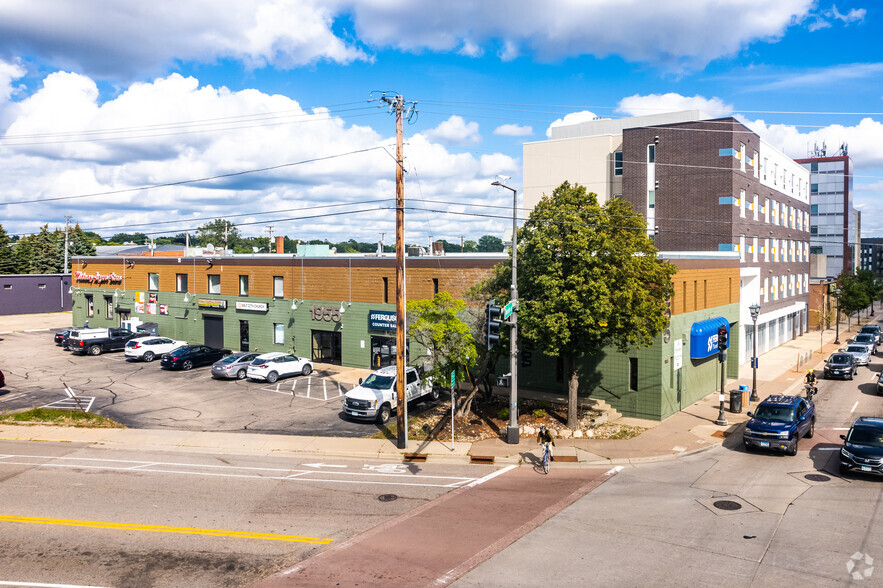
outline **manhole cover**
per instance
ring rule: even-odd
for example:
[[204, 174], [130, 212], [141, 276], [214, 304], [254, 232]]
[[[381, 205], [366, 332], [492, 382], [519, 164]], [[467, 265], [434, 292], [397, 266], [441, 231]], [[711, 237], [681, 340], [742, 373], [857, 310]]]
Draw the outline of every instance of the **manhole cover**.
[[721, 510], [732, 511], [738, 510], [742, 508], [741, 504], [737, 502], [729, 500], [720, 500], [713, 503], [713, 506]]
[[394, 494], [383, 494], [378, 497], [378, 500], [382, 502], [391, 502], [397, 500], [398, 496]]
[[815, 482], [823, 482], [830, 481], [831, 477], [821, 474], [805, 474], [805, 479]]

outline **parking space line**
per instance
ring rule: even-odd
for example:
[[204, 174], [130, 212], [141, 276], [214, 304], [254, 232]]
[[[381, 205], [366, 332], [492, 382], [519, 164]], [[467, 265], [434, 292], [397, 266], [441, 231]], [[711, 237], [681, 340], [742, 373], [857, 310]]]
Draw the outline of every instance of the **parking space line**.
[[854, 413], [854, 412], [857, 407], [859, 403], [860, 402], [856, 401], [850, 412], [850, 413]]
[[76, 398], [80, 400], [79, 406], [73, 398], [65, 398], [42, 406], [39, 408], [53, 408], [71, 410], [81, 410], [82, 405], [84, 412], [89, 412], [95, 400], [95, 397], [89, 397], [79, 396]]
[[21, 392], [17, 393], [15, 393], [10, 395], [0, 396], [0, 400], [11, 400], [20, 398], [25, 396], [25, 393]]

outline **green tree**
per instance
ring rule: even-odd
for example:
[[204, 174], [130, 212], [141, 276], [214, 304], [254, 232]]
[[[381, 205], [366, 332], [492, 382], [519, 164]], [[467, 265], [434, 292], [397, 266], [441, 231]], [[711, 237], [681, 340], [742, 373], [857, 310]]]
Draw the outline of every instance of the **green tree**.
[[473, 240], [466, 240], [464, 243], [464, 252], [469, 252], [469, 253], [478, 251], [478, 243]]
[[450, 372], [455, 370], [462, 375], [465, 369], [472, 368], [478, 356], [470, 326], [460, 318], [466, 308], [465, 301], [454, 299], [448, 292], [440, 291], [432, 300], [423, 300], [409, 301], [407, 306], [408, 320], [408, 333], [413, 339], [428, 350], [427, 355], [416, 358], [428, 362], [431, 367], [426, 373], [437, 384], [442, 385], [449, 380]]
[[671, 279], [677, 267], [657, 259], [657, 251], [646, 232], [646, 223], [641, 215], [633, 211], [630, 203], [622, 199], [612, 199], [600, 206], [596, 194], [565, 182], [537, 204], [520, 233], [518, 282], [520, 303], [519, 321], [523, 334], [548, 356], [563, 358], [568, 384], [568, 427], [575, 428], [578, 422], [577, 404], [580, 362], [584, 357], [612, 344], [622, 353], [636, 347], [649, 346], [667, 325], [666, 301], [673, 293]]
[[240, 234], [238, 228], [232, 223], [221, 218], [218, 218], [204, 224], [197, 228], [195, 239], [195, 243], [203, 247], [210, 244], [219, 249], [226, 247], [234, 250], [240, 239]]
[[134, 243], [140, 245], [144, 245], [149, 241], [149, 237], [143, 233], [118, 233], [111, 236], [108, 240], [108, 244], [114, 244], [121, 245], [127, 243]]
[[64, 259], [63, 248], [64, 241], [63, 232], [57, 229], [51, 233], [48, 229], [48, 225], [43, 225], [39, 233], [29, 235], [21, 239], [14, 249], [13, 257], [17, 273], [62, 273]]
[[4, 227], [0, 224], [0, 273], [5, 273], [7, 274], [16, 272], [17, 265], [13, 258], [13, 249], [10, 244], [11, 242], [7, 232]]
[[96, 246], [90, 235], [82, 230], [77, 223], [74, 228], [69, 233], [68, 238], [69, 256], [92, 256], [96, 255]]
[[477, 251], [482, 252], [501, 252], [504, 250], [503, 241], [498, 237], [490, 235], [484, 235], [477, 241]]
[[841, 292], [839, 302], [840, 311], [847, 316], [847, 328], [850, 328], [850, 319], [852, 314], [870, 305], [871, 298], [868, 293], [867, 285], [860, 280], [854, 275], [843, 271], [837, 278], [837, 285]]

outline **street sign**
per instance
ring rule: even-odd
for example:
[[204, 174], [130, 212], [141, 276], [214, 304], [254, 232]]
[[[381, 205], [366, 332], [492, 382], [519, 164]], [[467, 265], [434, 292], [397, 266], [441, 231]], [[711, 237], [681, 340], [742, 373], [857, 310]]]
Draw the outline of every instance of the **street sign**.
[[503, 311], [503, 320], [507, 320], [512, 313], [514, 308], [514, 301], [510, 301], [504, 306]]
[[455, 377], [456, 375], [456, 371], [452, 370], [450, 378], [450, 386], [452, 390], [454, 389], [456, 381]]

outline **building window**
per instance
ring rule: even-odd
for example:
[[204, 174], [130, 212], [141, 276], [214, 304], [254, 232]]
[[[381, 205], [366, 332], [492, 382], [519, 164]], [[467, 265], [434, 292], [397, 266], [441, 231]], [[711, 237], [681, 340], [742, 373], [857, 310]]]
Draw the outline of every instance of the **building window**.
[[383, 282], [383, 302], [385, 303], [389, 303], [389, 288], [388, 277], [384, 277], [382, 278]]
[[273, 296], [276, 298], [284, 298], [284, 280], [282, 276], [273, 276]]
[[773, 182], [774, 186], [778, 186], [779, 167], [779, 163], [774, 163], [774, 173]]
[[763, 249], [764, 255], [764, 262], [769, 262], [769, 257], [770, 239], [765, 237], [764, 241], [764, 245]]
[[433, 291], [434, 295], [437, 295], [439, 291], [439, 282], [438, 278], [434, 278], [432, 279], [433, 283]]
[[153, 291], [159, 291], [159, 277], [158, 273], [148, 273], [148, 290]]
[[744, 143], [740, 143], [740, 153], [739, 151], [740, 159], [740, 171], [745, 172], [746, 170], [746, 149]]
[[752, 246], [753, 262], [758, 262], [758, 238], [759, 237], [755, 236], [753, 237]]
[[648, 145], [647, 154], [647, 163], [655, 163], [655, 144], [650, 144]]
[[745, 235], [740, 235], [739, 242], [740, 261], [745, 261], [745, 248], [746, 242]]
[[763, 162], [761, 170], [763, 178], [764, 182], [765, 181], [767, 180], [768, 158], [764, 157], [766, 158], [763, 158]]
[[274, 331], [274, 344], [284, 344], [285, 341], [284, 336], [284, 324], [280, 323], [273, 323]]
[[86, 303], [87, 317], [94, 317], [94, 303], [92, 295], [86, 295], [85, 297]]
[[766, 197], [765, 202], [764, 210], [765, 216], [765, 222], [768, 223], [770, 222], [770, 199]]
[[106, 314], [107, 319], [113, 319], [114, 314], [113, 305], [113, 296], [105, 296]]
[[46, 289], [46, 284], [38, 284], [38, 289]]
[[216, 274], [210, 274], [207, 276], [208, 280], [208, 294], [221, 294], [221, 284], [220, 275]]
[[758, 178], [759, 174], [759, 159], [758, 161], [759, 156], [757, 151], [754, 151], [754, 154], [752, 162], [754, 177]]
[[249, 275], [239, 275], [239, 296], [248, 296], [249, 288]]
[[638, 391], [638, 358], [629, 358], [629, 389], [633, 391]]
[[180, 293], [184, 293], [188, 292], [188, 278], [187, 274], [176, 274], [176, 292]]
[[745, 214], [746, 204], [745, 199], [746, 195], [745, 190], [740, 190], [740, 216], [741, 218], [745, 218]]
[[757, 194], [754, 194], [753, 199], [753, 220], [758, 222], [759, 218], [759, 209], [758, 211], [759, 203], [759, 198]]
[[614, 176], [623, 176], [623, 155], [622, 151], [616, 151], [614, 154]]

